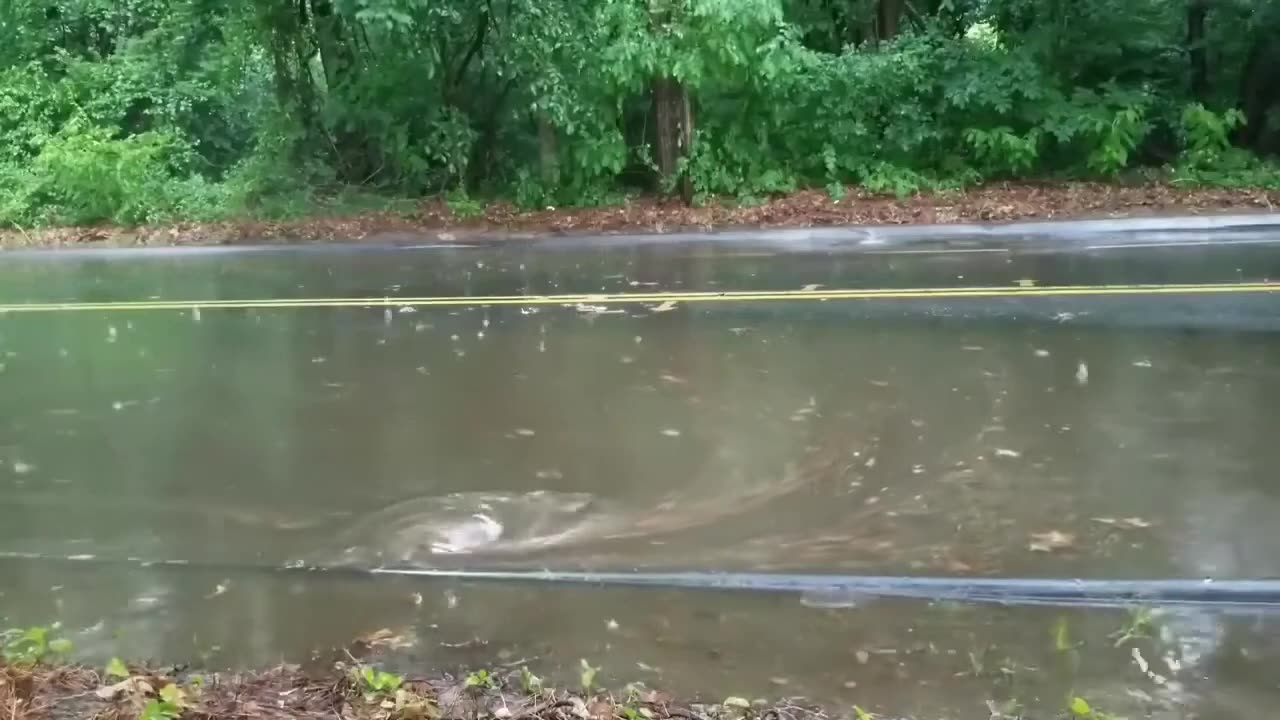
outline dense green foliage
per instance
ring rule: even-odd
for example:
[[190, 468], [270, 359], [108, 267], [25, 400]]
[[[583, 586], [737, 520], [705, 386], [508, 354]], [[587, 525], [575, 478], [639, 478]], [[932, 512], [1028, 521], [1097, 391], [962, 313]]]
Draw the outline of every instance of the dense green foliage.
[[754, 197], [814, 184], [838, 193], [849, 183], [894, 193], [1013, 177], [1110, 177], [1137, 168], [1157, 169], [1178, 182], [1272, 184], [1278, 182], [1264, 156], [1280, 147], [1280, 0], [732, 0], [4, 0], [0, 16], [0, 222], [22, 226], [74, 222], [131, 222], [310, 210], [354, 190], [404, 198], [444, 192], [464, 208], [476, 194], [506, 196], [525, 206], [600, 203], [637, 188]]

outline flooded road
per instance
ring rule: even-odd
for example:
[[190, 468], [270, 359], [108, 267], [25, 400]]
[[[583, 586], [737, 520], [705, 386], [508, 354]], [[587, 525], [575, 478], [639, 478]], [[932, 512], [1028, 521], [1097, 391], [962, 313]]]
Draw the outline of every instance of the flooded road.
[[[89, 255], [11, 255], [0, 261], [0, 550], [82, 561], [0, 560], [0, 625], [64, 621], [86, 657], [135, 656], [227, 666], [301, 660], [385, 626], [405, 639], [394, 660], [406, 668], [527, 664], [569, 683], [582, 657], [603, 668], [600, 681], [723, 695], [795, 695], [909, 717], [972, 717], [982, 711], [1052, 715], [1071, 691], [1114, 714], [1254, 718], [1280, 698], [1272, 669], [1280, 651], [1275, 617], [1259, 612], [1079, 610], [684, 590], [553, 586], [262, 572], [284, 566], [736, 571], [1044, 578], [1264, 578], [1280, 576], [1277, 404], [1280, 400], [1280, 294], [1247, 289], [1280, 276], [1280, 245], [1093, 247], [1031, 252], [989, 247], [916, 250], [751, 246], [699, 241], [646, 244], [555, 242], [537, 245]], [[187, 560], [188, 568], [111, 565], [127, 558]], [[1215, 287], [1177, 292], [1131, 286], [1187, 284]], [[20, 304], [71, 303], [27, 313]], [[630, 293], [669, 294], [627, 302]]]

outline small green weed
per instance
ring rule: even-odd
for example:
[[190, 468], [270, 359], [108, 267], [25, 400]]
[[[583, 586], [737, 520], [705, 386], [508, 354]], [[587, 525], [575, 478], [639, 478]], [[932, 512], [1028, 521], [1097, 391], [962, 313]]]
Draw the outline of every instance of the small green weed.
[[403, 683], [403, 677], [367, 666], [361, 666], [357, 669], [353, 670], [356, 680], [363, 692], [366, 702], [373, 703], [384, 700], [387, 696], [395, 694], [400, 688]]
[[59, 635], [61, 628], [60, 622], [47, 626], [35, 626], [23, 629], [13, 629], [0, 632], [0, 655], [9, 663], [17, 665], [33, 665], [58, 659], [70, 653], [73, 648], [73, 642]]
[[464, 191], [453, 191], [446, 196], [446, 203], [452, 213], [460, 219], [469, 219], [479, 217], [484, 214], [484, 204], [472, 198]]
[[1123, 718], [1094, 709], [1090, 705], [1084, 698], [1077, 696], [1072, 697], [1068, 705], [1068, 710], [1072, 719], [1076, 720], [1123, 720]]
[[498, 684], [496, 678], [487, 670], [481, 669], [471, 673], [465, 678], [464, 685], [467, 689], [474, 688], [484, 690], [497, 688]]
[[522, 690], [527, 694], [535, 695], [540, 694], [544, 691], [544, 686], [542, 678], [534, 674], [526, 667], [522, 666], [520, 670], [520, 681]]
[[105, 675], [109, 678], [126, 679], [131, 675], [125, 663], [119, 657], [113, 657], [108, 663], [105, 669]]
[[185, 692], [175, 684], [169, 684], [160, 689], [156, 698], [149, 699], [143, 707], [139, 715], [139, 720], [177, 720], [182, 714], [188, 704]]

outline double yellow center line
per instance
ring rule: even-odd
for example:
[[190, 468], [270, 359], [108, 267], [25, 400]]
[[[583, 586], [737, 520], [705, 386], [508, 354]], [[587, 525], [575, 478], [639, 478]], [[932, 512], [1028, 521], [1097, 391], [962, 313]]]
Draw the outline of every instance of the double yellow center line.
[[966, 287], [829, 289], [626, 293], [600, 293], [536, 295], [408, 297], [277, 298], [219, 300], [215, 299], [67, 302], [0, 303], [0, 314], [12, 313], [111, 311], [153, 311], [201, 309], [289, 309], [357, 307], [467, 307], [513, 305], [522, 306], [660, 304], [732, 302], [819, 301], [894, 299], [951, 299], [995, 297], [1243, 294], [1280, 292], [1280, 283], [1246, 282], [1242, 283], [1086, 285], [1060, 286], [988, 286]]

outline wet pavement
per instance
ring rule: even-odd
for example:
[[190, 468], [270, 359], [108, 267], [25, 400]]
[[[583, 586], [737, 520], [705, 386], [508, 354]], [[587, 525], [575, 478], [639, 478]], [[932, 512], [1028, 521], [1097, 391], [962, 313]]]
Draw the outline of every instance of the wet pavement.
[[[1272, 669], [1280, 649], [1275, 619], [1265, 612], [1073, 610], [721, 591], [553, 586], [261, 572], [292, 564], [539, 569], [743, 571], [1049, 578], [1263, 578], [1280, 576], [1275, 406], [1280, 398], [1280, 295], [1256, 288], [1280, 275], [1280, 236], [1254, 235], [1224, 243], [1097, 241], [1033, 245], [960, 237], [932, 243], [777, 243], [687, 238], [653, 242], [563, 240], [509, 245], [136, 253], [16, 254], [0, 258], [0, 552], [83, 558], [79, 563], [0, 560], [0, 626], [64, 620], [88, 659], [122, 655], [227, 666], [299, 660], [386, 626], [412, 644], [394, 656], [406, 668], [528, 664], [567, 683], [585, 657], [616, 687], [636, 681], [709, 696], [796, 695], [903, 717], [968, 717], [1016, 701], [1039, 717], [1061, 709], [1069, 691], [1121, 716], [1256, 718], [1280, 697]], [[103, 564], [129, 558], [188, 560], [186, 568]], [[798, 297], [706, 296], [796, 291]], [[71, 305], [28, 313], [24, 303]], [[627, 303], [626, 293], [671, 293]], [[853, 290], [905, 292], [843, 298]], [[129, 308], [75, 303], [151, 302]], [[255, 301], [297, 299], [291, 308]]]

